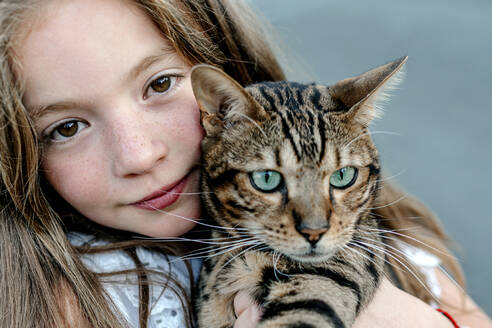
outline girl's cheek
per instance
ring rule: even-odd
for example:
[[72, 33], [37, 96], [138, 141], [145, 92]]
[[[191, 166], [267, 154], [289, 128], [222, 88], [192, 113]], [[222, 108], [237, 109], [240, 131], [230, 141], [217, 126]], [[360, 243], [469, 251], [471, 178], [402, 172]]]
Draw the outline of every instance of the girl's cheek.
[[177, 137], [183, 140], [191, 147], [190, 152], [191, 150], [198, 159], [200, 155], [200, 147], [201, 141], [205, 135], [204, 131], [201, 125], [200, 118], [200, 111], [197, 103], [194, 98], [190, 98], [192, 99], [184, 106], [189, 110], [183, 111], [184, 116], [178, 119], [178, 123], [176, 133]]
[[107, 179], [102, 173], [101, 161], [95, 158], [82, 158], [75, 156], [66, 156], [48, 155], [42, 166], [46, 179], [59, 194], [63, 198], [74, 207], [81, 212], [85, 212], [86, 207], [97, 206], [99, 202], [104, 202], [109, 192], [108, 188]]

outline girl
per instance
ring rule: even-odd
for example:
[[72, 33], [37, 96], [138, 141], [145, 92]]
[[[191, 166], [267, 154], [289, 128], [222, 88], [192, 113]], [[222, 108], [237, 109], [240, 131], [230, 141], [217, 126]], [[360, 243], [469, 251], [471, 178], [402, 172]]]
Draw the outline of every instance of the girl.
[[[198, 270], [170, 255], [184, 254], [179, 245], [162, 244], [131, 238], [136, 235], [155, 237], [177, 237], [189, 232], [199, 219], [198, 174], [199, 145], [202, 137], [197, 106], [190, 87], [189, 72], [194, 63], [207, 63], [220, 67], [243, 85], [259, 81], [284, 79], [282, 70], [245, 10], [236, 1], [126, 0], [1, 0], [0, 7], [1, 154], [0, 281], [4, 293], [0, 301], [1, 327], [111, 327], [140, 326], [158, 327], [191, 325], [190, 288]], [[400, 302], [391, 314], [409, 326], [449, 327], [451, 323], [411, 294], [430, 302], [429, 293], [406, 272], [395, 270], [396, 277], [405, 293], [385, 280], [373, 302], [360, 317], [359, 326], [393, 326], [385, 307]], [[376, 214], [392, 219], [387, 228], [397, 229], [409, 226], [404, 216], [427, 216], [430, 223], [419, 228], [427, 233], [426, 243], [446, 253], [443, 243], [445, 236], [430, 214], [414, 201], [406, 200]], [[259, 312], [245, 294], [236, 296], [237, 327], [254, 327]], [[445, 276], [439, 275], [443, 304], [459, 307], [459, 290]], [[459, 318], [483, 327], [489, 320], [466, 298], [465, 308], [476, 310]], [[436, 252], [445, 266], [461, 281], [459, 267], [455, 261]], [[398, 198], [398, 193], [387, 188], [385, 197]]]

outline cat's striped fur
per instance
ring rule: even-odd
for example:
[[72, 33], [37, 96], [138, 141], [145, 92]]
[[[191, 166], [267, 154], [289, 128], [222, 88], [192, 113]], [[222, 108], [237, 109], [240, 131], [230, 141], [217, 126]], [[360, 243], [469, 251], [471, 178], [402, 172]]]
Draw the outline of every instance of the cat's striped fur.
[[[252, 294], [264, 312], [259, 327], [350, 327], [356, 316], [372, 297], [384, 269], [384, 253], [353, 246], [359, 241], [381, 243], [377, 219], [369, 215], [377, 194], [380, 168], [377, 151], [368, 133], [368, 124], [378, 113], [376, 103], [382, 92], [397, 76], [406, 59], [402, 58], [356, 77], [341, 81], [330, 87], [313, 84], [308, 85], [290, 82], [269, 82], [252, 85], [244, 89], [219, 70], [206, 66], [196, 66], [192, 72], [192, 84], [201, 112], [202, 122], [206, 135], [202, 143], [202, 179], [203, 199], [210, 224], [224, 227], [212, 231], [212, 239], [223, 244], [212, 249], [204, 263], [199, 283], [198, 322], [200, 327], [232, 327], [234, 323], [233, 300], [237, 291], [246, 290]], [[283, 180], [277, 189], [267, 192], [258, 190], [252, 181], [251, 173], [265, 170], [279, 172]], [[352, 186], [337, 188], [330, 184], [330, 176], [345, 166], [357, 168]]]

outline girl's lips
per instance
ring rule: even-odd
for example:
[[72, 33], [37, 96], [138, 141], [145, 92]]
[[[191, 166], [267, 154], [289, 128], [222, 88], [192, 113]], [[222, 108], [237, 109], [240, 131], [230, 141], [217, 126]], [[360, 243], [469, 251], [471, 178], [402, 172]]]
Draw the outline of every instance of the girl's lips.
[[137, 207], [142, 209], [155, 211], [156, 210], [161, 210], [167, 207], [176, 202], [185, 187], [188, 180], [188, 174], [183, 179], [179, 181], [168, 189], [163, 188], [153, 193], [140, 201], [132, 204]]

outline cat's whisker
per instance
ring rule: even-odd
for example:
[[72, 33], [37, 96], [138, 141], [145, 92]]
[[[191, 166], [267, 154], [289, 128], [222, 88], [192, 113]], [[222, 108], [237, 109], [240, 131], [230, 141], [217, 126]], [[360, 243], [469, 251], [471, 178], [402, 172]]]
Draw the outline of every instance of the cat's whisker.
[[[403, 269], [397, 266], [391, 262], [386, 258], [385, 257], [380, 255], [367, 247], [363, 245], [360, 244], [363, 242], [359, 241], [357, 241], [353, 242], [347, 243], [351, 245], [359, 248], [366, 251], [367, 252], [372, 254], [377, 257], [381, 259], [387, 264], [391, 266], [396, 270], [403, 271]], [[365, 257], [371, 262], [375, 263], [373, 259]], [[382, 251], [382, 253], [387, 255], [386, 251]]]
[[203, 260], [209, 257], [205, 256], [196, 256], [190, 257], [182, 256], [177, 259], [170, 261], [169, 262], [169, 263], [173, 263], [179, 260], [184, 261], [198, 260], [197, 259]]
[[226, 248], [234, 246], [240, 243], [242, 243], [238, 241], [237, 243], [224, 245], [223, 246], [211, 245], [201, 247], [198, 249], [192, 251], [182, 256], [182, 257], [186, 257], [200, 255], [204, 255], [209, 253], [213, 250], [215, 250], [226, 249]]
[[[380, 221], [391, 221], [395, 220], [395, 218], [384, 216], [371, 211], [364, 212], [368, 217], [376, 219]], [[423, 220], [427, 218], [423, 216], [422, 216], [404, 216], [403, 219], [408, 220]], [[416, 225], [413, 227], [415, 229], [422, 228]], [[395, 229], [395, 231], [399, 231], [401, 229]], [[408, 229], [406, 228], [401, 228], [404, 229]]]
[[[192, 242], [205, 244], [220, 245], [235, 243], [239, 241], [244, 241], [245, 239], [237, 237], [223, 238], [201, 239], [194, 239], [179, 237], [151, 237], [139, 236], [135, 236], [135, 238], [139, 239], [152, 240], [162, 242], [168, 241], [169, 242], [177, 242], [181, 241], [188, 242]], [[223, 241], [209, 241], [211, 240], [225, 240]], [[238, 238], [238, 240], [230, 240], [234, 238]], [[252, 239], [254, 238], [250, 238], [248, 239]]]
[[249, 230], [245, 228], [223, 227], [209, 224], [205, 223], [189, 218], [173, 213], [165, 211], [164, 210], [153, 207], [153, 209], [161, 213], [162, 213], [179, 218], [187, 221], [196, 223], [196, 224], [204, 226], [215, 229], [224, 230], [237, 230], [245, 231]]
[[274, 251], [272, 258], [272, 263], [274, 271], [275, 279], [276, 277], [277, 281], [281, 281], [280, 280], [278, 277], [277, 273], [287, 277], [291, 277], [292, 275], [287, 274], [283, 272], [278, 269], [278, 263], [282, 255], [281, 253], [275, 250]]
[[264, 240], [267, 238], [264, 238], [269, 236], [268, 233], [270, 232], [266, 231], [263, 231], [259, 229], [249, 229], [249, 233], [251, 237], [252, 236], [260, 240]]
[[390, 131], [369, 131], [359, 135], [346, 144], [342, 146], [343, 151], [344, 150], [352, 144], [352, 143], [361, 138], [368, 135], [370, 136], [375, 134], [379, 134], [396, 135], [400, 136], [401, 134], [396, 132]]
[[368, 247], [371, 247], [382, 252], [386, 255], [392, 258], [397, 261], [401, 264], [403, 265], [402, 261], [404, 260], [408, 262], [412, 267], [413, 268], [411, 268], [407, 266], [404, 268], [411, 273], [422, 285], [424, 283], [418, 279], [414, 269], [415, 269], [415, 264], [414, 264], [407, 258], [406, 254], [398, 250], [398, 252], [385, 248], [384, 247], [385, 245], [377, 246], [371, 239], [371, 243], [366, 243], [360, 240], [358, 240], [358, 242]]
[[221, 269], [225, 267], [231, 262], [235, 259], [237, 258], [246, 252], [252, 249], [257, 246], [262, 244], [261, 242], [257, 241], [256, 242], [256, 243], [239, 252], [239, 253], [235, 255], [231, 258], [225, 263], [221, 266]]
[[450, 275], [442, 265], [439, 265], [438, 268], [440, 271], [441, 272], [458, 288], [463, 295], [466, 295], [466, 292], [459, 284], [454, 278], [454, 277]]
[[226, 240], [224, 241], [238, 239], [245, 237], [246, 238], [252, 237], [249, 234], [237, 233], [234, 235], [230, 235], [230, 233], [228, 237], [211, 238], [205, 239], [202, 240], [218, 240], [216, 241], [222, 240]]
[[[211, 250], [205, 250], [191, 253], [187, 255], [180, 257], [183, 259], [188, 259], [186, 260], [201, 258], [209, 258], [213, 257], [218, 256], [231, 251], [235, 249], [258, 243], [258, 241], [254, 240], [253, 240], [245, 242], [234, 245], [228, 245], [221, 247], [214, 247], [213, 250], [219, 250], [221, 251], [211, 254]], [[197, 255], [202, 255], [200, 254], [204, 254], [207, 256], [199, 256]]]
[[[449, 254], [442, 251], [434, 247], [416, 239], [409, 236], [406, 237], [410, 239], [415, 239], [415, 241], [429, 249], [431, 249], [440, 254], [447, 257], [454, 259], [456, 259], [456, 257], [449, 253]], [[406, 245], [409, 247], [416, 247], [406, 242], [399, 238], [388, 236], [383, 235], [382, 238], [383, 238], [395, 241]]]
[[[411, 226], [413, 227], [409, 227], [396, 229], [390, 230], [393, 231], [415, 231], [421, 229], [421, 227], [417, 226]], [[360, 225], [360, 230], [364, 230], [364, 231], [369, 233], [378, 232], [382, 233], [383, 232], [379, 230], [381, 229], [375, 229], [367, 227], [361, 226]]]
[[439, 303], [439, 300], [437, 296], [433, 293], [416, 273], [411, 268], [398, 258], [400, 256], [395, 253], [394, 253], [389, 250], [376, 246], [373, 244], [366, 243], [362, 241], [359, 240], [355, 243], [360, 244], [361, 244], [368, 248], [372, 248], [381, 252], [382, 252], [396, 261], [406, 269], [422, 286], [429, 294], [433, 299], [435, 302]]
[[238, 245], [245, 243], [249, 243], [250, 242], [255, 241], [255, 239], [251, 237], [252, 238], [242, 238], [234, 241], [224, 242], [226, 243], [221, 243], [219, 244], [223, 246], [216, 246], [216, 244], [213, 244], [208, 246], [204, 246], [198, 249], [193, 251], [193, 253], [197, 253], [202, 252], [207, 249], [214, 250], [219, 250]]
[[[248, 228], [243, 228], [239, 226], [239, 223], [238, 223], [232, 227], [236, 233], [242, 233], [247, 235], [248, 232], [249, 234], [250, 229]], [[239, 231], [241, 232], [236, 232]]]
[[[190, 252], [182, 256], [193, 256], [210, 253], [211, 250], [216, 249], [217, 249], [217, 247], [213, 245], [209, 245], [211, 246], [205, 246], [198, 249]], [[226, 246], [228, 247], [232, 246], [230, 245]]]
[[377, 240], [376, 240], [373, 238], [358, 236], [357, 238], [359, 239], [363, 239], [368, 242], [372, 243], [375, 245], [379, 245], [383, 247], [391, 249], [395, 252], [400, 254], [408, 260], [409, 260], [406, 253], [403, 251], [395, 247], [381, 241]]
[[364, 228], [372, 231], [376, 231], [384, 234], [380, 237], [400, 242], [401, 242], [407, 245], [410, 245], [400, 238], [393, 237], [384, 235], [385, 234], [391, 234], [407, 238], [426, 247], [426, 248], [431, 249], [441, 254], [454, 259], [455, 257], [440, 250], [420, 240], [415, 238], [408, 235], [397, 232], [398, 230], [401, 231], [404, 229], [393, 230], [379, 229]]
[[268, 249], [270, 249], [270, 246], [266, 245], [257, 249], [254, 250], [259, 251], [260, 251]]
[[385, 186], [382, 184], [381, 184], [376, 188], [375, 187], [374, 192], [378, 192], [385, 189]]
[[[365, 251], [375, 255], [377, 257], [383, 260], [383, 262], [390, 266], [396, 270], [402, 271], [403, 269], [397, 266], [384, 257], [380, 256], [373, 251], [361, 245], [351, 242], [350, 241], [347, 245], [347, 249], [352, 252], [353, 252], [369, 261], [369, 262], [374, 263], [375, 263], [374, 259], [370, 258], [369, 256], [364, 254], [361, 250], [365, 250]], [[384, 269], [382, 272], [387, 279], [388, 277], [388, 281], [393, 279], [387, 275]], [[356, 249], [355, 247], [362, 249], [360, 250]]]
[[349, 251], [354, 252], [359, 256], [360, 256], [371, 262], [373, 261], [370, 257], [364, 254], [356, 249], [355, 249], [351, 247], [347, 244], [348, 245], [343, 245], [342, 250], [345, 252]]
[[408, 197], [409, 194], [407, 193], [405, 194], [399, 198], [395, 200], [394, 201], [384, 205], [370, 208], [366, 207], [363, 208], [363, 210], [372, 210], [379, 209], [391, 206], [401, 201], [407, 197]]
[[[375, 261], [368, 256], [364, 254], [359, 250], [353, 247], [348, 246], [350, 245], [345, 245], [343, 248], [343, 252], [351, 252], [356, 254], [356, 256], [358, 256], [362, 257], [371, 262], [373, 262]], [[391, 278], [386, 271], [387, 270], [382, 270], [382, 274], [389, 280], [391, 281], [392, 280], [392, 276]], [[384, 262], [389, 265], [398, 269], [400, 268], [395, 267], [392, 263], [385, 259]]]
[[190, 256], [184, 255], [186, 256], [180, 256], [173, 260], [169, 261], [169, 263], [172, 263], [180, 261], [187, 261], [199, 259], [204, 259], [208, 256]]
[[[394, 219], [389, 217], [373, 212], [369, 212], [368, 214], [374, 217], [376, 217], [382, 220], [392, 220]], [[423, 216], [404, 216], [401, 218], [408, 219], [425, 219], [425, 217]]]
[[390, 180], [395, 178], [403, 174], [408, 170], [405, 169], [403, 170], [402, 170], [398, 173], [388, 177], [384, 177], [380, 179], [375, 180], [375, 182], [382, 182]]
[[168, 191], [164, 191], [163, 190], [164, 194], [181, 195], [194, 195], [209, 194], [213, 194], [216, 193], [211, 191], [209, 192], [178, 192]]
[[[352, 251], [357, 251], [357, 250], [349, 246], [353, 246], [361, 249], [366, 251], [367, 252], [372, 254], [377, 257], [381, 259], [386, 263], [395, 267], [396, 269], [400, 270], [402, 269], [395, 266], [385, 258], [364, 246], [352, 241], [348, 243], [347, 244]], [[374, 263], [375, 263], [373, 259], [372, 259], [368, 256], [360, 252], [359, 253], [360, 255], [368, 260], [369, 262]]]
[[[371, 215], [374, 213], [368, 212], [365, 214], [372, 218], [376, 219], [379, 221], [394, 221], [395, 219], [396, 218], [391, 218], [385, 217], [378, 215]], [[405, 219], [414, 220], [424, 219], [424, 217], [419, 217], [415, 216], [417, 217], [405, 217]], [[412, 229], [417, 229], [422, 227], [416, 225], [412, 227], [410, 228]], [[410, 229], [408, 228], [401, 228], [404, 229]], [[399, 230], [401, 229], [396, 229]]]
[[230, 249], [231, 248], [236, 245], [225, 245], [227, 246], [218, 247], [212, 246], [204, 247], [200, 249], [189, 253], [183, 256], [182, 257], [182, 258], [186, 258], [204, 255], [210, 255], [212, 250], [217, 250], [217, 251]]
[[211, 254], [210, 257], [212, 257], [223, 254], [242, 247], [248, 246], [252, 244], [257, 244], [261, 243], [257, 240], [252, 240], [236, 245], [229, 245], [230, 250], [223, 250], [220, 252]]
[[280, 280], [278, 277], [277, 272], [278, 272], [277, 265], [278, 259], [276, 258], [277, 252], [278, 251], [274, 251], [272, 261], [274, 271], [274, 275], [277, 281], [281, 281]]
[[[374, 263], [374, 260], [369, 257], [369, 256], [362, 253], [363, 252], [353, 247], [350, 247], [350, 245], [344, 245], [342, 248], [343, 253], [347, 253], [345, 254], [351, 253], [355, 253], [357, 257], [358, 256], [359, 256], [367, 260], [372, 263]], [[387, 279], [390, 280], [392, 279], [387, 275], [387, 274], [385, 270], [382, 270], [382, 272]], [[388, 265], [392, 265], [392, 263], [391, 263], [385, 259], [384, 258], [384, 262], [388, 264]]]

